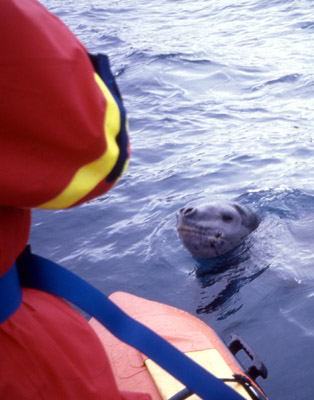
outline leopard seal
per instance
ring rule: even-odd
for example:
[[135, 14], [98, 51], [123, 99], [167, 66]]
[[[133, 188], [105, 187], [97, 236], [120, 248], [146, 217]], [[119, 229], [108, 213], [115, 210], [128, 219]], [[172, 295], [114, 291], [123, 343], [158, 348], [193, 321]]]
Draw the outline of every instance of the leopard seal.
[[217, 257], [231, 250], [239, 244], [253, 231], [258, 227], [260, 221], [256, 214], [247, 207], [236, 202], [228, 203], [219, 202], [215, 203], [204, 204], [196, 207], [189, 207], [181, 208], [177, 213], [177, 228], [178, 234], [184, 246], [191, 254], [197, 258], [206, 259]]

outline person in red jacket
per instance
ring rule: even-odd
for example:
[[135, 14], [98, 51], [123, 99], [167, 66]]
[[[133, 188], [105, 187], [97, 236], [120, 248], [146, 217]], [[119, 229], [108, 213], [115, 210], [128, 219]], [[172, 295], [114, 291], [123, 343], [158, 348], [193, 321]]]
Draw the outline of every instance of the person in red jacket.
[[[1, 44], [0, 65], [0, 117], [1, 121], [0, 154], [0, 311], [12, 300], [7, 292], [1, 289], [1, 279], [9, 270], [28, 242], [32, 208], [56, 209], [73, 207], [89, 200], [107, 191], [116, 183], [126, 166], [129, 152], [124, 108], [105, 57], [88, 56], [86, 49], [59, 19], [51, 14], [35, 0], [2, 0], [0, 4], [0, 40]], [[84, 318], [63, 300], [44, 292], [31, 289], [22, 289], [22, 301], [15, 311], [0, 322], [0, 398], [13, 400], [32, 399], [149, 399], [149, 395], [119, 392], [105, 352], [97, 337]]]

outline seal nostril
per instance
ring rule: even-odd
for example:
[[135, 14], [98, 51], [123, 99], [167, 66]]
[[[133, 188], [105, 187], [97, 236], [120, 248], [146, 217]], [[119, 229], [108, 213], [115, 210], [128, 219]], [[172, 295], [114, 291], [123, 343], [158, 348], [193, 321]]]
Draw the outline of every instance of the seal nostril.
[[186, 216], [192, 215], [194, 213], [194, 209], [192, 208], [188, 208], [186, 209], [182, 209], [182, 213]]

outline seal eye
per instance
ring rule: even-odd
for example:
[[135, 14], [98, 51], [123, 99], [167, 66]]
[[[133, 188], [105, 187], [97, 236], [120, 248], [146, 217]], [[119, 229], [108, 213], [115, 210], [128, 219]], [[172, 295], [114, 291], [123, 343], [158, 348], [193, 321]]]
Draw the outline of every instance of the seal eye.
[[231, 215], [227, 214], [223, 214], [222, 217], [223, 222], [228, 223], [232, 223], [230, 222], [234, 219], [233, 218]]

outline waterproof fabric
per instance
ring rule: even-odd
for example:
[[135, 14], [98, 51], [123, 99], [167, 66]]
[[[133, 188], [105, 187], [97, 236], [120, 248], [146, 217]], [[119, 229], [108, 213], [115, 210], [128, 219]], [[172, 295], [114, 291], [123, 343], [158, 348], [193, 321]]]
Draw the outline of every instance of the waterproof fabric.
[[[7, 272], [27, 243], [30, 229], [31, 208], [66, 208], [82, 203], [110, 189], [116, 182], [125, 167], [128, 150], [121, 106], [94, 69], [84, 47], [58, 18], [52, 15], [35, 0], [2, 0], [0, 4], [0, 40], [1, 44], [0, 65], [0, 119], [1, 123], [0, 152], [0, 277]], [[0, 399], [11, 399], [146, 399], [150, 396], [118, 392], [104, 349], [83, 317], [63, 301], [49, 294], [24, 288], [22, 304], [10, 317], [0, 325]]]
[[0, 399], [16, 400], [29, 400], [82, 399], [86, 400], [105, 399], [149, 399], [149, 396], [127, 393], [119, 393], [114, 380], [107, 357], [97, 337], [81, 315], [76, 312], [63, 301], [46, 293], [30, 289], [23, 289], [24, 300], [21, 306], [8, 321], [1, 324], [0, 335], [0, 346], [1, 350], [0, 367], [1, 374], [0, 383]]
[[[33, 0], [22, 1], [6, 0], [0, 4], [1, 56], [0, 70], [1, 138], [1, 168], [4, 173], [0, 173], [1, 205], [24, 207], [64, 208], [64, 204], [60, 207], [57, 200], [63, 193], [66, 208], [79, 203], [102, 193], [112, 187], [120, 173], [124, 163], [120, 163], [120, 168], [108, 182], [106, 178], [114, 168], [121, 151], [119, 134], [121, 129], [120, 110], [110, 91], [95, 73], [91, 61], [86, 55], [86, 50], [81, 44], [61, 22]], [[48, 201], [50, 207], [44, 207]]]

